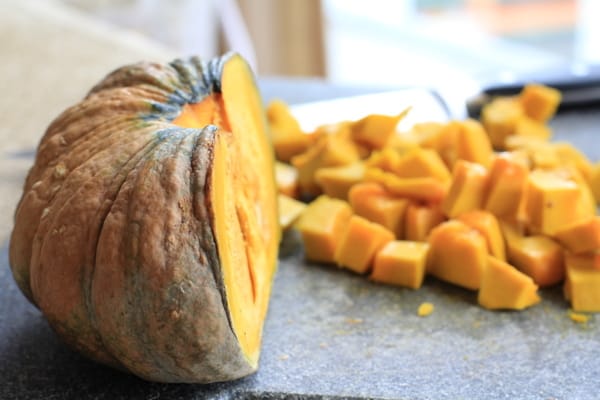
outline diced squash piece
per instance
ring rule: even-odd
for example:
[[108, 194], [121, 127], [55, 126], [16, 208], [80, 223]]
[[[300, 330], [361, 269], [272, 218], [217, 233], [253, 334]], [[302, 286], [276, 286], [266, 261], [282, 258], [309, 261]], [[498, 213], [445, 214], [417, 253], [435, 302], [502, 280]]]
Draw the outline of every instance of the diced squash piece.
[[394, 240], [394, 234], [386, 228], [379, 224], [371, 222], [364, 218], [357, 215], [352, 215], [342, 233], [339, 244], [335, 252], [335, 261], [339, 266], [347, 268], [359, 274], [363, 274], [369, 271], [371, 267], [376, 253], [388, 243]]
[[594, 199], [595, 197], [596, 204], [600, 204], [600, 162], [597, 162], [594, 166], [592, 172], [592, 174], [590, 182], [590, 187], [593, 193]]
[[548, 121], [555, 113], [561, 101], [561, 95], [560, 91], [544, 85], [536, 84], [528, 84], [523, 89], [519, 96], [519, 99], [526, 114], [537, 121], [544, 122]]
[[533, 152], [537, 149], [548, 146], [550, 142], [535, 136], [512, 135], [506, 138], [505, 143], [505, 149], [509, 151], [520, 150], [525, 151], [528, 155], [529, 158]]
[[306, 204], [288, 196], [280, 193], [278, 196], [278, 202], [279, 222], [282, 229], [288, 229], [300, 216], [305, 209], [306, 208]]
[[293, 198], [297, 197], [299, 193], [298, 182], [298, 172], [294, 166], [277, 161], [275, 163], [275, 173], [276, 181], [279, 193], [286, 195]]
[[600, 216], [595, 216], [580, 221], [565, 227], [556, 232], [555, 237], [557, 240], [571, 252], [577, 254], [577, 253], [590, 252], [600, 250]]
[[348, 192], [352, 186], [362, 181], [364, 177], [366, 169], [363, 161], [358, 161], [351, 164], [333, 167], [329, 167], [319, 168], [315, 173], [315, 180], [325, 194], [331, 197], [346, 200], [348, 199]]
[[430, 149], [418, 148], [414, 148], [401, 155], [396, 163], [392, 171], [398, 176], [402, 178], [412, 178], [429, 177], [437, 179], [443, 182], [449, 181], [451, 176], [448, 169], [436, 151]]
[[439, 142], [443, 140], [442, 134], [445, 124], [440, 122], [421, 122], [413, 125], [409, 133], [411, 137], [414, 137], [417, 142], [422, 146], [426, 148], [437, 149], [443, 146], [438, 146]]
[[315, 143], [305, 152], [296, 156], [291, 159], [291, 164], [297, 168], [299, 175], [299, 182], [301, 193], [305, 195], [317, 195], [321, 193], [321, 189], [315, 180], [315, 173], [319, 168], [335, 166], [347, 165], [358, 161], [360, 157], [356, 146], [343, 131], [338, 134], [321, 135]]
[[408, 241], [400, 241], [396, 240], [388, 243], [376, 254], [370, 279], [374, 281], [416, 289], [421, 287], [425, 274], [426, 264], [429, 247], [428, 243], [423, 243]]
[[552, 135], [552, 131], [548, 125], [533, 118], [523, 115], [518, 121], [515, 127], [514, 135], [519, 136], [532, 137], [537, 138], [541, 140], [546, 141], [550, 139]]
[[506, 139], [514, 134], [517, 124], [524, 114], [524, 110], [518, 98], [512, 97], [500, 97], [483, 106], [481, 113], [481, 120], [489, 136], [493, 147], [498, 150], [505, 150], [505, 143]]
[[524, 236], [516, 226], [502, 221], [501, 226], [506, 241], [507, 257], [508, 261], [518, 269], [533, 279], [535, 283], [541, 287], [546, 287], [554, 285], [562, 281], [565, 275], [565, 271], [563, 250], [560, 245], [550, 238], [542, 235]]
[[313, 140], [310, 135], [305, 134], [302, 130], [298, 122], [291, 113], [286, 103], [279, 100], [275, 100], [270, 102], [266, 109], [267, 117], [270, 127], [272, 141], [276, 157], [279, 161], [289, 162], [293, 156], [304, 152], [311, 144]]
[[427, 238], [431, 230], [438, 225], [445, 221], [445, 216], [440, 207], [439, 204], [429, 204], [427, 205], [414, 203], [410, 203], [406, 209], [404, 225], [404, 239], [411, 241], [417, 241], [422, 242], [427, 241]]
[[506, 261], [505, 245], [503, 235], [498, 221], [494, 215], [489, 212], [482, 210], [471, 210], [459, 215], [457, 219], [461, 221], [472, 228], [477, 230], [485, 239], [488, 247], [489, 253], [500, 260]]
[[527, 192], [525, 200], [525, 209], [530, 227], [536, 232], [552, 236], [559, 230], [573, 223], [595, 214], [595, 210], [588, 205], [589, 201], [583, 187], [574, 180], [554, 171], [534, 170], [529, 174]]
[[589, 185], [593, 174], [594, 167], [590, 160], [579, 150], [570, 143], [562, 142], [551, 143], [562, 165], [569, 164], [573, 165], [587, 182]]
[[440, 279], [468, 289], [476, 290], [480, 288], [481, 281], [487, 262], [488, 252], [485, 238], [476, 230], [457, 220], [450, 220], [439, 225], [431, 231], [428, 240], [430, 247], [427, 271], [434, 276]]
[[304, 252], [307, 259], [312, 261], [330, 263], [334, 262], [336, 249], [341, 236], [345, 229], [352, 214], [352, 210], [350, 206], [347, 202], [337, 199], [333, 199], [325, 195], [321, 195], [307, 206], [297, 222], [295, 226], [301, 233], [304, 245]]
[[488, 171], [482, 165], [462, 160], [458, 160], [454, 165], [451, 184], [448, 193], [443, 202], [442, 208], [446, 215], [451, 218], [470, 210], [482, 208], [488, 181]]
[[383, 149], [376, 151], [372, 152], [369, 158], [365, 162], [366, 168], [374, 167], [378, 168], [386, 172], [394, 172], [398, 169], [398, 165], [401, 157], [399, 152], [395, 149], [390, 147], [384, 147]]
[[430, 202], [439, 202], [446, 195], [448, 183], [440, 181], [434, 178], [429, 177], [415, 178], [401, 178], [394, 174], [377, 168], [367, 168], [365, 175], [365, 181], [375, 182], [379, 183], [385, 187], [389, 192], [396, 196], [425, 201]]
[[529, 149], [531, 163], [532, 165], [532, 169], [553, 169], [558, 167], [562, 164], [559, 156], [556, 151], [553, 145], [549, 143], [545, 143], [534, 148]]
[[401, 119], [406, 115], [409, 109], [407, 109], [397, 115], [393, 116], [388, 115], [372, 114], [365, 117], [351, 124], [352, 139], [363, 144], [372, 149], [379, 149], [383, 147], [396, 132], [396, 127]]
[[571, 307], [574, 311], [581, 312], [600, 312], [600, 253], [595, 253], [584, 255], [568, 255], [566, 258], [566, 279], [563, 287], [565, 298], [571, 303]]
[[348, 198], [354, 213], [367, 219], [373, 222], [379, 223], [394, 233], [396, 238], [401, 238], [404, 234], [404, 216], [409, 200], [393, 196], [384, 188], [380, 185], [374, 182], [363, 182], [352, 187], [349, 192]]
[[489, 175], [489, 181], [487, 193], [484, 205], [484, 209], [501, 218], [513, 219], [517, 218], [519, 209], [527, 183], [528, 169], [520, 162], [516, 160], [509, 154], [502, 153], [495, 156], [491, 164]]
[[467, 119], [463, 121], [455, 121], [451, 122], [459, 127], [456, 133], [456, 158], [459, 159], [477, 163], [487, 167], [490, 163], [493, 152], [490, 140], [482, 124], [478, 121], [471, 119]]
[[388, 141], [382, 149], [390, 148], [398, 152], [404, 152], [416, 148], [420, 148], [417, 138], [409, 132], [398, 132], [390, 137]]
[[507, 263], [494, 257], [490, 256], [487, 260], [487, 266], [483, 274], [481, 285], [478, 294], [478, 302], [482, 307], [492, 310], [502, 309], [521, 310], [536, 304], [541, 300], [537, 292], [538, 287], [532, 279]]
[[455, 126], [451, 124], [445, 124], [437, 122], [423, 122], [414, 125], [410, 132], [411, 136], [415, 137], [418, 143], [424, 148], [435, 150], [449, 169], [452, 166], [456, 160], [455, 147], [456, 132], [457, 130]]

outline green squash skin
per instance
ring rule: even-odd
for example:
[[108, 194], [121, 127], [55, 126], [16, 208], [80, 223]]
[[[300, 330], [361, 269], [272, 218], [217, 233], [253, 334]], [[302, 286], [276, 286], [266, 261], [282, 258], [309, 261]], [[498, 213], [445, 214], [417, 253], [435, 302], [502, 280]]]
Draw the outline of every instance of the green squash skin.
[[255, 372], [257, 367], [245, 357], [232, 326], [213, 225], [209, 182], [217, 127], [211, 126], [201, 129], [180, 128], [170, 124], [185, 104], [198, 102], [205, 96], [219, 92], [223, 67], [234, 54], [229, 54], [206, 63], [197, 58], [175, 61], [168, 65], [142, 63], [117, 69], [94, 88], [83, 101], [67, 110], [52, 123], [41, 140], [34, 165], [26, 178], [23, 195], [17, 208], [10, 246], [10, 263], [15, 280], [26, 297], [42, 311], [52, 327], [65, 342], [91, 359], [154, 381], [204, 383], [236, 379]]

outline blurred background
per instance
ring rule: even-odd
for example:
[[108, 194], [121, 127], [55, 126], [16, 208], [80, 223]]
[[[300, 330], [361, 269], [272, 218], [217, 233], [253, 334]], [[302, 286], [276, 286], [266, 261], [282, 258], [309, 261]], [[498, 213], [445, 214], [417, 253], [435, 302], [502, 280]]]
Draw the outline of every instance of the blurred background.
[[177, 54], [199, 54], [208, 58], [229, 49], [237, 50], [250, 60], [259, 75], [317, 77], [341, 84], [380, 86], [425, 85], [437, 87], [479, 77], [510, 80], [514, 74], [528, 73], [557, 66], [568, 65], [575, 69], [582, 68], [587, 63], [600, 63], [600, 25], [595, 21], [600, 13], [600, 2], [596, 0], [350, 0], [170, 0], [61, 0], [66, 4], [114, 25], [135, 31], [161, 43]]

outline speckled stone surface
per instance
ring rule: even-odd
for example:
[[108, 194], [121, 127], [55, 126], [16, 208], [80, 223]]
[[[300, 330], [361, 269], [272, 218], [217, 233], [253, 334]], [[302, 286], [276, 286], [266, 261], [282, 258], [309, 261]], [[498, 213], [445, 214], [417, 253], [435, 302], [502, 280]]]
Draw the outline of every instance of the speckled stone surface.
[[[90, 362], [67, 348], [58, 340], [38, 311], [25, 300], [13, 282], [8, 265], [6, 242], [0, 246], [0, 399], [305, 399], [370, 398], [393, 399], [597, 399], [600, 386], [600, 319], [594, 315], [587, 324], [576, 324], [567, 317], [568, 308], [559, 288], [542, 291], [543, 303], [524, 312], [487, 312], [476, 305], [476, 294], [433, 280], [427, 280], [422, 290], [415, 291], [374, 284], [363, 278], [330, 266], [308, 264], [303, 260], [299, 242], [293, 234], [285, 238], [265, 330], [260, 370], [254, 375], [235, 382], [211, 385], [174, 385], [150, 383]], [[559, 139], [568, 139], [583, 148], [594, 161], [600, 159], [599, 129], [600, 117], [598, 110], [564, 115], [553, 121]], [[323, 95], [321, 85], [315, 86], [315, 94], [305, 85], [304, 98], [298, 98], [297, 91], [276, 92], [276, 86], [264, 89], [266, 98], [281, 97], [292, 102]], [[419, 304], [425, 301], [435, 304], [434, 313], [424, 319], [415, 315]]]

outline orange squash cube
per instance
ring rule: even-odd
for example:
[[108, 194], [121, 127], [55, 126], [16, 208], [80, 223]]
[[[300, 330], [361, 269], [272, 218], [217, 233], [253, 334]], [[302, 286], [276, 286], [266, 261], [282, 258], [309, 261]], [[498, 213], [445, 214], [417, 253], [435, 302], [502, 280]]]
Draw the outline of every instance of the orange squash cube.
[[551, 118], [555, 113], [561, 101], [561, 95], [560, 91], [544, 85], [536, 84], [527, 84], [519, 95], [520, 102], [526, 114], [530, 117], [541, 122], [545, 122]]
[[396, 196], [401, 197], [429, 202], [439, 202], [446, 195], [448, 183], [440, 181], [434, 178], [429, 177], [413, 178], [401, 178], [394, 174], [377, 168], [367, 168], [365, 175], [365, 181], [375, 182], [379, 183], [385, 187], [389, 192]]
[[576, 168], [584, 179], [589, 184], [591, 181], [594, 167], [591, 161], [578, 149], [570, 143], [562, 142], [554, 142], [552, 145], [560, 161], [561, 165], [571, 165]]
[[334, 259], [338, 266], [347, 268], [357, 273], [362, 274], [368, 272], [372, 265], [376, 253], [388, 243], [394, 240], [394, 234], [386, 228], [379, 224], [371, 222], [364, 218], [354, 214], [349, 220], [345, 228], [342, 233], [339, 243], [335, 251]]
[[450, 220], [439, 225], [431, 231], [428, 240], [430, 246], [427, 272], [440, 279], [468, 289], [477, 290], [480, 286], [482, 276], [487, 264], [488, 251], [485, 239], [478, 231], [457, 220]]
[[568, 226], [556, 232], [555, 237], [557, 240], [571, 252], [575, 254], [600, 250], [600, 216], [594, 216]]
[[482, 210], [471, 210], [460, 215], [456, 218], [472, 228], [477, 230], [485, 239], [487, 244], [489, 253], [493, 256], [502, 261], [506, 261], [506, 257], [504, 239], [499, 223], [495, 216], [489, 212]]
[[298, 178], [298, 172], [294, 166], [277, 161], [275, 163], [275, 174], [276, 182], [278, 189], [279, 193], [283, 194], [290, 197], [295, 198], [299, 195]]
[[429, 247], [428, 243], [423, 243], [408, 241], [400, 241], [396, 240], [388, 243], [376, 254], [370, 279], [374, 281], [384, 283], [416, 289], [421, 287], [425, 274], [426, 263]]
[[488, 171], [482, 165], [462, 160], [458, 160], [455, 164], [453, 171], [451, 184], [447, 194], [442, 204], [442, 208], [446, 215], [451, 218], [470, 210], [483, 208], [482, 207], [488, 182]]
[[512, 97], [499, 97], [484, 106], [481, 112], [481, 120], [489, 136], [493, 147], [498, 150], [505, 150], [505, 143], [506, 139], [514, 134], [517, 124], [524, 114], [524, 111], [519, 99]]
[[392, 196], [387, 190], [377, 183], [371, 182], [364, 182], [356, 185], [351, 188], [348, 196], [350, 204], [355, 214], [382, 225], [394, 233], [396, 238], [401, 238], [404, 234], [404, 216], [409, 200]]
[[487, 167], [490, 163], [493, 152], [490, 140], [482, 124], [478, 121], [471, 119], [467, 119], [463, 121], [454, 121], [453, 124], [457, 124], [458, 128], [456, 135], [456, 156], [458, 160], [464, 160], [480, 164]]
[[536, 304], [541, 300], [537, 293], [538, 287], [531, 278], [519, 271], [517, 269], [503, 261], [491, 256], [487, 260], [487, 266], [484, 271], [478, 295], [478, 302], [482, 307], [492, 310], [502, 309], [521, 310]]
[[313, 140], [311, 136], [306, 134], [302, 131], [298, 122], [291, 113], [286, 103], [279, 100], [274, 100], [267, 106], [266, 113], [270, 128], [272, 141], [276, 157], [279, 161], [289, 162], [293, 156], [302, 153], [307, 150]]
[[551, 236], [561, 229], [575, 222], [590, 216], [594, 215], [595, 210], [588, 205], [589, 201], [586, 197], [585, 189], [590, 190], [581, 186], [574, 180], [566, 177], [554, 171], [534, 170], [529, 174], [527, 192], [525, 199], [525, 209], [530, 227], [537, 232]]
[[284, 230], [290, 228], [293, 224], [300, 216], [305, 209], [306, 208], [306, 204], [288, 196], [280, 193], [278, 196], [278, 209], [279, 221], [280, 227]]
[[562, 281], [565, 275], [565, 271], [563, 250], [561, 246], [549, 237], [541, 235], [525, 236], [513, 225], [503, 222], [501, 226], [506, 241], [507, 257], [509, 262], [521, 271], [532, 278], [536, 284], [542, 287], [546, 287], [554, 285]]
[[385, 146], [396, 131], [396, 127], [401, 119], [407, 114], [408, 109], [399, 114], [392, 116], [388, 115], [372, 114], [352, 123], [351, 126], [352, 138], [357, 142], [365, 145], [371, 149], [379, 149]]
[[568, 255], [566, 258], [566, 279], [563, 288], [565, 298], [571, 303], [571, 307], [574, 311], [581, 312], [600, 312], [600, 253], [595, 253], [584, 255]]
[[590, 180], [590, 187], [594, 197], [596, 203], [600, 205], [600, 161], [593, 166], [593, 167]]
[[321, 195], [307, 206], [300, 217], [295, 226], [301, 234], [304, 246], [304, 252], [307, 259], [312, 261], [330, 263], [335, 262], [335, 254], [338, 244], [352, 214], [352, 210], [350, 206], [347, 202], [337, 199], [333, 199], [325, 195]]
[[451, 124], [445, 124], [437, 122], [416, 123], [411, 130], [410, 133], [423, 148], [431, 149], [437, 152], [448, 168], [452, 166], [456, 160], [455, 145], [456, 127]]
[[405, 178], [412, 178], [429, 177], [437, 179], [443, 182], [450, 181], [450, 172], [436, 151], [430, 149], [418, 148], [414, 148], [401, 155], [396, 163], [392, 172], [395, 172], [398, 177]]
[[346, 200], [348, 199], [348, 193], [351, 187], [363, 180], [366, 169], [363, 161], [359, 161], [351, 164], [334, 167], [329, 167], [319, 168], [315, 173], [315, 180], [325, 194], [331, 197]]
[[552, 135], [552, 131], [549, 126], [542, 122], [528, 116], [524, 115], [518, 121], [515, 127], [514, 135], [519, 136], [530, 137], [537, 138], [541, 140], [546, 141], [550, 139]]
[[317, 195], [321, 193], [321, 189], [315, 180], [315, 174], [318, 169], [324, 167], [347, 165], [358, 161], [360, 157], [356, 146], [343, 131], [341, 133], [324, 135], [320, 136], [316, 142], [311, 146], [305, 152], [295, 156], [291, 159], [291, 163], [298, 171], [300, 189], [303, 195]]
[[404, 230], [404, 239], [411, 241], [415, 241], [422, 242], [426, 241], [429, 234], [432, 229], [446, 220], [445, 216], [440, 207], [439, 204], [432, 204], [426, 205], [414, 203], [410, 203], [407, 208], [405, 215]]
[[484, 203], [484, 209], [501, 218], [513, 219], [517, 218], [519, 209], [527, 183], [528, 168], [509, 154], [498, 154], [493, 160], [491, 164], [489, 176], [489, 184]]
[[373, 151], [369, 157], [365, 162], [366, 168], [375, 167], [382, 170], [386, 172], [395, 172], [397, 169], [401, 158], [400, 153], [395, 149], [387, 146], [382, 149], [377, 151]]

